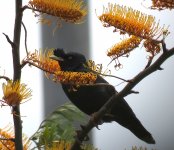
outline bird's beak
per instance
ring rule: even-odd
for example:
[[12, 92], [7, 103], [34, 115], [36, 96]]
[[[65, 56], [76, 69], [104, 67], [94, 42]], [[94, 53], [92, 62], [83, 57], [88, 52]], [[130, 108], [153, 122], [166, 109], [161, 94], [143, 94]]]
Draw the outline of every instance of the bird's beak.
[[63, 61], [65, 60], [61, 57], [58, 57], [54, 55], [52, 55], [48, 58], [58, 61]]

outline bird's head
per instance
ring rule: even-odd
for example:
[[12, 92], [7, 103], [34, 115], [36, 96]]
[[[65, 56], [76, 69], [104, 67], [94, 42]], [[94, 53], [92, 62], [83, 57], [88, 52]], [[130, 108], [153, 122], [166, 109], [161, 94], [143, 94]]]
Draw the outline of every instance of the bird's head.
[[53, 55], [51, 56], [50, 57], [50, 58], [59, 62], [60, 66], [63, 71], [75, 71], [86, 62], [86, 60], [84, 56], [85, 55], [81, 55], [83, 54], [73, 52], [65, 53], [63, 49], [56, 49], [53, 51]]

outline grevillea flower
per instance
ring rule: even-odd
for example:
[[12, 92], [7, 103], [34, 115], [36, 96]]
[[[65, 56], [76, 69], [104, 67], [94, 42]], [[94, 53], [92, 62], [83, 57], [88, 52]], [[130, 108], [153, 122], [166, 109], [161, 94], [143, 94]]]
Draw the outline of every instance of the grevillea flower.
[[44, 72], [45, 70], [46, 75], [49, 76], [49, 75], [55, 73], [53, 72], [59, 71], [61, 70], [60, 66], [58, 62], [52, 59], [50, 59], [50, 56], [53, 55], [53, 49], [48, 49], [50, 50], [45, 50], [45, 52], [35, 50], [35, 52], [34, 53], [30, 53], [24, 61], [26, 61], [35, 66], [43, 70]]
[[132, 8], [115, 4], [116, 5], [109, 3], [107, 8], [105, 7], [104, 7], [102, 15], [98, 17], [101, 22], [102, 22], [104, 26], [113, 26], [119, 31], [122, 33], [127, 33], [130, 35], [134, 35], [141, 38], [146, 39], [156, 39], [162, 36], [164, 28], [165, 27], [160, 28], [158, 23], [155, 22], [155, 17], [151, 16], [152, 15], [147, 15], [137, 10], [133, 10]]
[[130, 36], [130, 38], [123, 40], [121, 42], [114, 45], [107, 51], [107, 56], [108, 56], [112, 57], [117, 58], [121, 56], [125, 55], [129, 53], [134, 49], [139, 46], [140, 43], [142, 39], [138, 37], [134, 36]]
[[10, 106], [12, 106], [19, 105], [22, 101], [26, 100], [25, 101], [31, 97], [31, 91], [28, 87], [27, 89], [27, 85], [22, 83], [21, 85], [20, 81], [14, 81], [14, 83], [11, 79], [10, 81], [7, 81], [7, 83], [3, 83], [2, 88], [3, 92], [3, 96], [4, 95], [2, 99], [4, 100], [4, 102]]
[[[96, 75], [92, 73], [74, 72], [67, 72], [61, 71], [60, 65], [59, 65], [58, 61], [56, 61], [52, 59], [50, 59], [50, 56], [53, 55], [53, 49], [51, 49], [42, 54], [41, 50], [40, 52], [36, 51], [33, 53], [29, 54], [25, 60], [23, 61], [26, 61], [30, 63], [30, 64], [35, 66], [46, 72], [46, 76], [50, 79], [52, 79], [56, 82], [60, 82], [66, 84], [79, 85], [90, 84], [94, 83], [96, 79]], [[52, 77], [53, 74], [53, 78]]]
[[59, 71], [55, 73], [53, 81], [54, 80], [56, 82], [60, 82], [64, 84], [69, 84], [77, 86], [82, 85], [90, 84], [94, 84], [95, 81], [97, 77], [97, 75], [92, 73], [78, 72]]
[[153, 57], [160, 52], [161, 49], [160, 44], [159, 42], [151, 40], [145, 40], [143, 43], [143, 44], [146, 49], [146, 51], [150, 53], [151, 55], [151, 57]]
[[152, 7], [150, 8], [155, 9], [157, 9], [161, 10], [166, 9], [174, 9], [174, 0], [152, 0]]
[[[3, 150], [15, 150], [15, 145], [14, 141], [12, 141], [14, 138], [14, 134], [11, 126], [8, 126], [2, 129], [0, 129], [0, 139], [1, 137], [0, 144], [0, 149]], [[26, 136], [23, 135], [23, 146], [24, 144], [23, 149], [25, 150], [29, 150], [29, 148], [31, 144], [29, 140]], [[5, 140], [2, 140], [3, 139]]]
[[[53, 142], [52, 146], [51, 147], [46, 145], [45, 148], [46, 146], [45, 150], [70, 150], [72, 146], [72, 142], [65, 141], [61, 140], [62, 141], [57, 141]], [[83, 150], [98, 150], [92, 146], [93, 145], [88, 144], [84, 144], [81, 146]]]
[[39, 12], [48, 14], [59, 18], [68, 22], [77, 23], [81, 21], [83, 17], [87, 14], [86, 9], [84, 6], [84, 2], [81, 0], [30, 0], [29, 2], [29, 6], [30, 6], [35, 10], [39, 11]]

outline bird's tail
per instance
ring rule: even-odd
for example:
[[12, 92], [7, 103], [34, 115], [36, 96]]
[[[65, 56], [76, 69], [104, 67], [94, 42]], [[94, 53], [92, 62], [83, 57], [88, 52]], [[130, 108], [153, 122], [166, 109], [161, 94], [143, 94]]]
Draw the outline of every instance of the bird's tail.
[[128, 129], [136, 136], [140, 139], [150, 144], [155, 144], [155, 141], [150, 133], [146, 130], [133, 111], [126, 101], [123, 99], [119, 99], [118, 98], [117, 103], [113, 108], [112, 107], [111, 114], [113, 114], [113, 118], [111, 119], [110, 117], [110, 120], [114, 120], [118, 123], [124, 127]]
[[[134, 118], [134, 120], [125, 125], [121, 123], [121, 125], [127, 128], [128, 129], [136, 136], [140, 139], [150, 144], [155, 144], [155, 141], [151, 134], [148, 132], [137, 118]], [[117, 122], [119, 123], [118, 120]]]

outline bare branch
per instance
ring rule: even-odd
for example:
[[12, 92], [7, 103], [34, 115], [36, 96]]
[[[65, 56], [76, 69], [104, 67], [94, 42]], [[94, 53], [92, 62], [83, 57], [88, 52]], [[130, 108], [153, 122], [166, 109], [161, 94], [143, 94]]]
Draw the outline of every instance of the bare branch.
[[25, 33], [25, 49], [28, 56], [29, 52], [28, 54], [27, 41], [27, 30], [25, 25], [22, 21], [22, 25], [24, 29]]
[[5, 36], [7, 40], [10, 44], [12, 48], [16, 45], [12, 42], [7, 34], [3, 33]]
[[149, 57], [147, 65], [146, 64], [145, 69], [149, 67], [151, 65], [153, 58], [154, 57]]
[[[20, 80], [21, 76], [20, 56], [20, 47], [21, 31], [21, 27], [23, 12], [21, 8], [22, 8], [22, 0], [15, 0], [15, 19], [14, 28], [13, 43], [16, 45], [12, 47], [13, 66], [13, 73], [14, 71], [13, 77], [13, 81]], [[23, 150], [22, 132], [22, 121], [20, 115], [20, 105], [16, 105], [18, 106], [12, 106], [12, 110], [14, 126], [15, 140], [15, 149], [18, 150]], [[17, 115], [14, 115], [15, 114]]]
[[6, 79], [4, 80], [9, 81], [11, 79], [9, 77], [5, 76], [0, 76], [0, 79]]
[[166, 44], [164, 40], [164, 38], [161, 43], [162, 43], [162, 48], [164, 53], [167, 51]]

